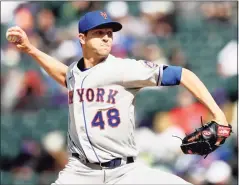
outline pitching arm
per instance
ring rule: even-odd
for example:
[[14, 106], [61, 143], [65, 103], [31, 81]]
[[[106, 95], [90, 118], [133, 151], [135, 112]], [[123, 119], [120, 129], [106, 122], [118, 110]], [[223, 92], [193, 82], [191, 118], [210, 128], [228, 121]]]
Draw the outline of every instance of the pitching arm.
[[41, 51], [34, 47], [32, 47], [31, 50], [28, 51], [28, 54], [34, 58], [41, 67], [43, 67], [46, 72], [54, 79], [60, 84], [66, 87], [66, 75], [68, 68], [69, 67], [59, 61]]
[[66, 87], [66, 75], [68, 68], [69, 67], [65, 65], [59, 61], [39, 50], [31, 44], [26, 33], [20, 27], [16, 26], [8, 29], [6, 35], [7, 40], [13, 44], [21, 51], [33, 57], [38, 64], [54, 79], [60, 84]]

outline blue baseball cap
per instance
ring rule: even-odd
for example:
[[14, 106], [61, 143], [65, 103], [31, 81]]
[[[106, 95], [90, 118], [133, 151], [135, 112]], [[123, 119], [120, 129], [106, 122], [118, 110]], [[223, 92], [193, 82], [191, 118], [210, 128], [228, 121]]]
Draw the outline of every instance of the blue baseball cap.
[[122, 29], [122, 25], [118, 22], [116, 22], [112, 21], [110, 17], [108, 16], [106, 12], [102, 11], [93, 11], [85, 14], [79, 21], [78, 25], [78, 29], [79, 33], [83, 33], [93, 29], [100, 28], [112, 28], [114, 33]]

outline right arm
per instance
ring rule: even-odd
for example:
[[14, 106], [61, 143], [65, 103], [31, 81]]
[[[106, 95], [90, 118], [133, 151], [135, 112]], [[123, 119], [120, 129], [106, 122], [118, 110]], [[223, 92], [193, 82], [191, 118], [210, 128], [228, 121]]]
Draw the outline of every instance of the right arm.
[[69, 67], [59, 61], [41, 51], [34, 47], [32, 47], [31, 50], [28, 51], [28, 54], [33, 57], [42, 68], [54, 79], [60, 84], [66, 87], [66, 75], [68, 68]]
[[48, 74], [60, 84], [66, 87], [66, 76], [68, 68], [66, 65], [50, 56], [43, 52], [39, 50], [30, 43], [26, 34], [20, 27], [13, 27], [8, 29], [6, 36], [9, 41], [16, 45], [16, 46], [19, 50], [24, 52], [32, 57]]

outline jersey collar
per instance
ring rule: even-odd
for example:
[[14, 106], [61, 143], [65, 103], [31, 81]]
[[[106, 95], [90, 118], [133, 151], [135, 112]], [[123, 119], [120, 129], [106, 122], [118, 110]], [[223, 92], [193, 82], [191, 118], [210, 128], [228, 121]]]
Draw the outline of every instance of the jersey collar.
[[82, 73], [86, 71], [90, 71], [89, 70], [94, 68], [99, 65], [106, 62], [110, 61], [110, 58], [112, 58], [112, 56], [110, 53], [107, 58], [100, 63], [93, 67], [85, 69], [84, 66], [84, 58], [82, 57], [78, 62], [77, 61], [75, 66], [74, 66], [77, 70], [78, 71]]

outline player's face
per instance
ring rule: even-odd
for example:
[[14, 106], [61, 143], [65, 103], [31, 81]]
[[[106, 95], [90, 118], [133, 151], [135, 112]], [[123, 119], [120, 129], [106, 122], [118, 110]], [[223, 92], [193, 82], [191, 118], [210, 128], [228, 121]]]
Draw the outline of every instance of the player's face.
[[90, 52], [92, 52], [98, 56], [100, 57], [104, 57], [108, 56], [111, 50], [113, 38], [113, 30], [110, 28], [105, 28], [101, 29], [96, 29], [88, 31], [88, 32], [85, 36], [84, 43], [86, 51], [87, 50]]

